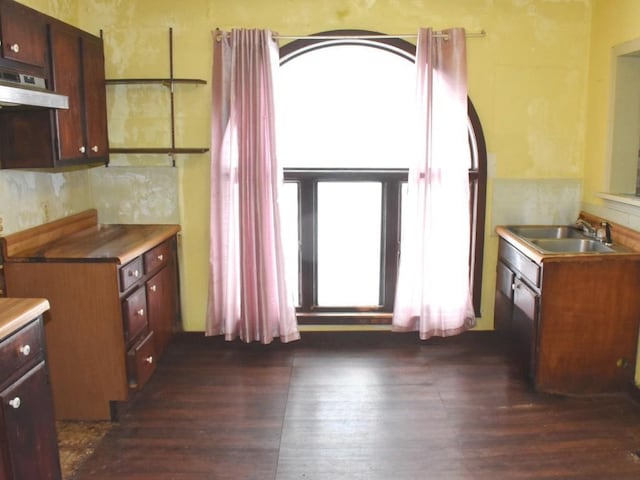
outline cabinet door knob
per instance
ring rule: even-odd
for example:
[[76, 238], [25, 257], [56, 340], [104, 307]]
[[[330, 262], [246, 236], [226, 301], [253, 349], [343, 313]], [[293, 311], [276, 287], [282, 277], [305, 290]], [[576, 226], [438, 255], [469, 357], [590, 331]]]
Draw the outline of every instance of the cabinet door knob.
[[99, 151], [99, 147], [97, 145], [93, 145], [95, 146], [91, 147], [91, 150], [95, 153], [97, 153]]
[[86, 152], [86, 148], [85, 146], [81, 146], [80, 148], [79, 146], [79, 151], [80, 153], [84, 153]]
[[158, 261], [163, 261], [164, 257], [164, 255], [162, 254], [158, 254], [160, 255], [156, 255], [158, 256], [156, 257]]
[[22, 355], [27, 356], [30, 354], [31, 350], [30, 346], [31, 345], [27, 344], [22, 346], [19, 348], [19, 351]]
[[21, 400], [20, 397], [15, 397], [8, 402], [10, 406], [14, 408], [14, 409], [18, 409], [19, 408], [21, 404]]
[[152, 292], [156, 292], [157, 291], [157, 287], [156, 285], [152, 285], [151, 284], [150, 289]]
[[140, 309], [136, 311], [136, 314], [139, 316], [144, 316], [144, 309]]
[[10, 45], [10, 50], [15, 53], [19, 53], [20, 49], [20, 48], [19, 44], [15, 43]]
[[154, 358], [153, 360], [153, 356], [149, 356], [145, 358], [144, 361], [149, 364], [153, 364]]

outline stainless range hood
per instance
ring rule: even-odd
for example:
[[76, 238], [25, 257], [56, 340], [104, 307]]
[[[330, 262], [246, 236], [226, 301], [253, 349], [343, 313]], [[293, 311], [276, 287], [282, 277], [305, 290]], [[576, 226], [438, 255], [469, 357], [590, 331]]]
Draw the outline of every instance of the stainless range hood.
[[62, 109], [69, 109], [67, 96], [58, 94], [46, 89], [44, 79], [28, 75], [5, 72], [0, 71], [0, 108], [8, 107], [23, 106]]

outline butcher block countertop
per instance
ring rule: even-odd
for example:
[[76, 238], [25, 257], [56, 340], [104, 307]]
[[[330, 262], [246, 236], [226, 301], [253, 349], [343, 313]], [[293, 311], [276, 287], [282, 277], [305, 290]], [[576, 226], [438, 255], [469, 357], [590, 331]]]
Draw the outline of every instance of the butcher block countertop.
[[0, 242], [5, 262], [53, 262], [58, 261], [109, 262], [126, 263], [180, 231], [180, 225], [122, 224], [97, 224], [97, 210], [87, 210], [87, 211], [0, 238]]
[[38, 316], [48, 310], [50, 306], [48, 301], [44, 299], [24, 298], [0, 298], [0, 339], [3, 339], [18, 330]]

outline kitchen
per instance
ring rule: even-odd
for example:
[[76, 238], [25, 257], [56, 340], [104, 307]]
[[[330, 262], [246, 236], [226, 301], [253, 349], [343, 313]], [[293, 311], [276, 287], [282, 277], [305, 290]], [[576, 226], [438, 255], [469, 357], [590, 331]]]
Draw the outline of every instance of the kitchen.
[[[22, 3], [99, 36], [103, 32], [106, 78], [167, 77], [169, 68], [168, 35], [172, 28], [176, 77], [211, 79], [211, 30], [236, 26], [263, 27], [286, 33], [304, 33], [347, 28], [360, 28], [392, 33], [411, 31], [423, 25], [441, 28], [460, 25], [471, 31], [486, 30], [486, 37], [468, 42], [469, 92], [482, 122], [489, 154], [482, 304], [477, 330], [492, 330], [497, 240], [495, 225], [522, 223], [571, 223], [582, 209], [640, 231], [640, 210], [631, 205], [602, 200], [597, 193], [608, 191], [608, 165], [607, 161], [611, 76], [611, 48], [640, 36], [640, 27], [632, 21], [640, 16], [640, 8], [634, 0], [610, 2], [604, 0], [564, 1], [445, 1], [395, 2], [363, 0], [314, 2], [193, 0], [179, 5], [168, 1], [106, 2], [97, 0], [58, 2], [26, 0]], [[209, 153], [176, 154], [174, 169], [169, 155], [110, 154], [111, 165], [57, 172], [0, 170], [0, 227], [4, 236], [95, 207], [101, 223], [179, 223], [179, 260], [183, 328], [194, 332], [203, 331], [207, 288], [208, 201]], [[157, 87], [106, 86], [110, 148], [170, 146], [171, 133], [169, 103], [157, 99], [166, 93]], [[176, 94], [175, 126], [178, 146], [208, 147], [210, 143], [210, 83], [180, 86]]]

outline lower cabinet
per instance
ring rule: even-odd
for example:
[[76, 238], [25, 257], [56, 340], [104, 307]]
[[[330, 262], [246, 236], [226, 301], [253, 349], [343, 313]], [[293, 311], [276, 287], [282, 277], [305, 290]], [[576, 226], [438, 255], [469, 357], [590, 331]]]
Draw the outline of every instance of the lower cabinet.
[[[529, 260], [505, 242], [500, 242], [495, 301], [495, 329], [509, 336], [514, 345], [514, 350], [528, 377], [535, 379], [537, 345], [539, 291], [535, 286], [539, 277], [537, 268], [532, 268]], [[531, 275], [525, 275], [518, 267]]]
[[51, 321], [45, 326], [56, 419], [72, 420], [112, 420], [117, 414], [117, 403], [127, 401], [133, 391], [141, 389], [154, 372], [159, 357], [166, 347], [179, 323], [180, 311], [177, 260], [177, 239], [173, 235], [138, 255], [124, 265], [119, 265], [115, 260], [87, 261], [7, 262], [4, 266], [8, 296], [35, 296], [49, 299], [51, 307]]
[[5, 479], [24, 480], [28, 479], [53, 480], [61, 478], [56, 431], [49, 378], [45, 361], [44, 342], [44, 328], [41, 315], [15, 333], [3, 340], [0, 344], [1, 375], [0, 398], [1, 406], [0, 429], [3, 437], [0, 443], [0, 478]]
[[535, 389], [542, 392], [572, 394], [609, 392], [626, 390], [633, 382], [640, 314], [640, 296], [636, 293], [640, 287], [640, 260], [636, 258], [607, 257], [606, 261], [597, 256], [567, 256], [545, 257], [538, 263], [504, 239], [500, 237], [495, 298], [495, 329], [505, 333], [513, 344], [517, 359], [521, 362]]
[[528, 286], [523, 280], [516, 277], [513, 284], [513, 302], [512, 331], [519, 350], [519, 355], [530, 378], [535, 378], [536, 365], [537, 343], [538, 306], [539, 298], [538, 292]]

